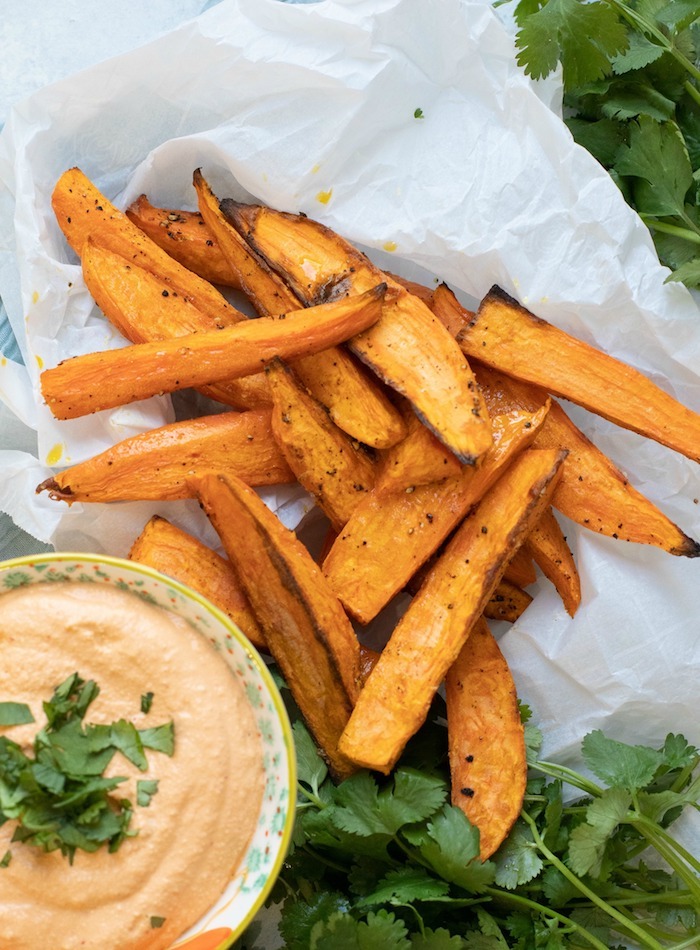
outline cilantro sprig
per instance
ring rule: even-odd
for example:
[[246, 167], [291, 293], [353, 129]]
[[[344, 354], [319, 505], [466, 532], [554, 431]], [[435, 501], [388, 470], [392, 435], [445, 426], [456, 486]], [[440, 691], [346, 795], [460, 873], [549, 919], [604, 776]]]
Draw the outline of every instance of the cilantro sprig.
[[543, 78], [561, 63], [566, 121], [575, 139], [600, 161], [622, 190], [624, 197], [650, 227], [660, 260], [672, 270], [669, 280], [681, 281], [691, 287], [700, 287], [700, 0], [522, 0], [515, 0], [514, 13], [517, 25], [518, 62], [532, 78]]
[[[31, 756], [7, 735], [0, 736], [0, 824], [13, 820], [17, 823], [11, 841], [31, 844], [46, 852], [59, 851], [72, 862], [77, 849], [92, 853], [104, 845], [112, 852], [117, 850], [125, 839], [138, 833], [130, 828], [133, 812], [132, 802], [113, 794], [127, 778], [123, 776], [105, 777], [104, 772], [118, 751], [142, 772], [147, 768], [146, 749], [159, 751], [171, 756], [174, 750], [173, 722], [141, 730], [123, 718], [110, 724], [85, 724], [85, 715], [100, 691], [98, 684], [74, 673], [56, 688], [50, 700], [42, 704], [47, 723], [35, 736]], [[157, 779], [137, 782], [138, 806], [148, 806], [158, 787]], [[6, 704], [5, 726], [34, 721], [26, 707], [12, 710], [9, 706], [22, 704]], [[3, 859], [3, 867], [8, 867], [12, 856], [9, 851]]]
[[[677, 842], [668, 829], [686, 807], [698, 808], [700, 754], [681, 736], [669, 735], [661, 749], [626, 745], [594, 731], [584, 739], [581, 753], [592, 778], [555, 763], [538, 759], [541, 734], [526, 722], [530, 775], [522, 816], [499, 851], [487, 863], [479, 861], [479, 835], [460, 810], [450, 804], [444, 711], [438, 698], [431, 720], [412, 742], [392, 775], [387, 778], [363, 771], [336, 786], [300, 718], [294, 724], [299, 776], [297, 815], [293, 846], [271, 899], [282, 907], [280, 929], [286, 950], [529, 950], [605, 950], [620, 946], [681, 950], [696, 945], [700, 934], [700, 862]], [[237, 943], [238, 950], [254, 950], [255, 926]]]

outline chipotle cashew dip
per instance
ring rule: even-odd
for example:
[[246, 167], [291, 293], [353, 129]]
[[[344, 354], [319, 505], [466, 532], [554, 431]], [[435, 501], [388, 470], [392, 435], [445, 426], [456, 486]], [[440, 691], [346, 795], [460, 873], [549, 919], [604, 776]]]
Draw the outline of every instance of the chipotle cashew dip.
[[[99, 948], [105, 950], [158, 950], [169, 946], [216, 902], [236, 870], [255, 829], [264, 787], [261, 741], [246, 694], [223, 660], [199, 632], [173, 613], [147, 603], [131, 591], [88, 583], [37, 583], [0, 594], [0, 703], [27, 704], [35, 722], [0, 727], [0, 734], [33, 755], [34, 737], [47, 723], [42, 703], [50, 699], [55, 688], [77, 671], [83, 680], [94, 680], [100, 691], [85, 713], [85, 724], [111, 724], [125, 719], [140, 731], [172, 721], [174, 740], [172, 755], [147, 750], [147, 769], [142, 772], [118, 751], [103, 774], [128, 778], [110, 794], [134, 803], [129, 830], [138, 834], [126, 838], [112, 854], [105, 845], [92, 853], [76, 849], [71, 862], [58, 851], [47, 852], [30, 843], [11, 840], [19, 822], [11, 819], [0, 827], [0, 924], [0, 950]], [[146, 782], [153, 793], [145, 806], [137, 806], [137, 782]]]

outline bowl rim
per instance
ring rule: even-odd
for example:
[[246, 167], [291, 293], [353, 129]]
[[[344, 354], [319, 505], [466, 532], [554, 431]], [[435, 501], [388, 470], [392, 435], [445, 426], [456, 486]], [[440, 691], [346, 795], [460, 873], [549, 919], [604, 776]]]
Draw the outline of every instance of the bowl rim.
[[[94, 563], [105, 564], [147, 576], [156, 581], [163, 581], [184, 596], [194, 600], [208, 613], [221, 623], [247, 652], [270, 695], [281, 729], [287, 753], [287, 777], [289, 785], [288, 809], [279, 843], [278, 852], [264, 884], [246, 914], [220, 946], [220, 950], [231, 946], [244, 932], [262, 906], [275, 885], [287, 855], [293, 835], [296, 811], [297, 766], [293, 728], [278, 687], [260, 653], [243, 632], [222, 610], [197, 591], [180, 581], [154, 568], [126, 558], [111, 555], [76, 551], [52, 551], [18, 556], [0, 561], [0, 573], [38, 563], [78, 560]], [[178, 937], [170, 950], [175, 950], [180, 945], [183, 938]]]

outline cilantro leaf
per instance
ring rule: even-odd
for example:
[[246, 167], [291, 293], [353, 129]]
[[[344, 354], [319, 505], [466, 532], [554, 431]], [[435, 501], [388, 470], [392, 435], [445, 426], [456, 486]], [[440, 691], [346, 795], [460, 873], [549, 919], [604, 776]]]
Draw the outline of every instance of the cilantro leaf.
[[158, 780], [139, 780], [136, 785], [137, 791], [137, 805], [144, 807], [149, 807], [152, 797], [157, 793], [159, 782]]
[[149, 691], [141, 695], [140, 704], [140, 708], [142, 713], [147, 714], [151, 709], [154, 697], [154, 692]]
[[310, 947], [314, 950], [411, 950], [411, 944], [407, 937], [407, 929], [405, 924], [391, 913], [381, 910], [376, 913], [370, 912], [365, 921], [358, 921], [347, 914], [337, 914], [325, 921], [314, 925]]
[[300, 719], [293, 723], [293, 731], [295, 744], [297, 763], [298, 780], [309, 786], [317, 796], [319, 787], [328, 774], [328, 769], [306, 727]]
[[280, 934], [283, 939], [286, 950], [307, 950], [311, 945], [311, 932], [315, 924], [323, 921], [338, 913], [346, 914], [350, 905], [346, 897], [338, 892], [326, 891], [312, 896], [307, 900], [295, 901], [289, 898], [283, 903], [279, 927]]
[[34, 717], [28, 705], [23, 703], [8, 702], [0, 702], [0, 727], [19, 725], [34, 722]]
[[111, 725], [110, 737], [112, 746], [118, 750], [141, 771], [145, 771], [148, 765], [144, 750], [143, 740], [133, 723], [121, 719]]
[[450, 891], [447, 882], [438, 880], [423, 869], [417, 868], [403, 868], [389, 871], [372, 892], [368, 894], [359, 900], [357, 906], [362, 907], [386, 903], [393, 904], [408, 904], [418, 900], [430, 900], [445, 896]]
[[434, 870], [446, 880], [458, 885], [471, 893], [480, 893], [494, 880], [495, 866], [490, 862], [482, 863], [479, 859], [479, 833], [459, 808], [447, 804], [427, 825], [425, 840], [419, 846], [421, 856], [428, 861]]
[[512, 890], [531, 881], [540, 873], [543, 867], [543, 861], [534, 844], [532, 837], [527, 828], [522, 822], [518, 822], [503, 845], [493, 859], [496, 867], [495, 882], [500, 886], [508, 890]]
[[171, 757], [174, 753], [174, 723], [171, 721], [158, 726], [140, 730], [138, 732], [143, 748], [160, 752]]
[[639, 745], [633, 746], [606, 737], [599, 729], [585, 736], [582, 745], [582, 752], [585, 763], [595, 775], [609, 786], [618, 786], [631, 791], [641, 789], [650, 783], [659, 767], [664, 761], [663, 754], [649, 747]]
[[462, 950], [465, 944], [462, 938], [456, 935], [452, 936], [447, 929], [441, 928], [434, 930], [426, 927], [422, 933], [411, 935], [411, 946], [412, 950]]
[[561, 60], [565, 88], [577, 87], [607, 75], [612, 70], [611, 58], [628, 47], [627, 30], [613, 9], [600, 0], [584, 3], [579, 0], [550, 0], [543, 7], [525, 19], [515, 40], [520, 51], [517, 60], [533, 78], [541, 78], [553, 71]]
[[637, 122], [631, 125], [629, 144], [622, 147], [615, 167], [618, 174], [639, 179], [635, 187], [635, 200], [639, 211], [656, 216], [683, 215], [686, 195], [694, 180], [687, 149], [675, 123], [670, 122], [659, 123], [646, 116], [640, 116]]
[[626, 818], [631, 802], [631, 794], [623, 788], [612, 788], [605, 791], [600, 797], [588, 806], [585, 821], [572, 830], [569, 840], [569, 865], [577, 875], [593, 874], [600, 877], [602, 870], [602, 863], [607, 843], [618, 826]]
[[393, 785], [379, 789], [375, 780], [369, 773], [363, 772], [351, 777], [338, 788], [336, 796], [337, 807], [334, 816], [335, 823], [345, 831], [360, 835], [383, 834], [392, 836], [404, 825], [421, 821], [433, 814], [446, 799], [446, 788], [442, 779], [420, 773], [412, 769], [399, 768], [394, 772]]

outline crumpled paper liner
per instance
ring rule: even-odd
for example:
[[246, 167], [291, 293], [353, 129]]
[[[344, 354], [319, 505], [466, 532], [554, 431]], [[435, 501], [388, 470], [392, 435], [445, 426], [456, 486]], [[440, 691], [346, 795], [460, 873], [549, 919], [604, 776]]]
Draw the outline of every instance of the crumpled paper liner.
[[[678, 284], [667, 284], [647, 230], [594, 159], [576, 145], [551, 105], [551, 89], [536, 88], [515, 65], [511, 36], [488, 4], [450, 0], [354, 0], [288, 7], [269, 0], [226, 0], [196, 20], [133, 53], [111, 60], [37, 94], [15, 111], [0, 140], [0, 215], [5, 233], [0, 265], [0, 288], [23, 348], [26, 367], [0, 365], [0, 395], [38, 438], [38, 456], [0, 453], [0, 464], [11, 464], [12, 479], [0, 488], [0, 507], [38, 537], [60, 545], [124, 554], [150, 513], [159, 511], [211, 540], [211, 533], [195, 503], [64, 506], [33, 495], [36, 482], [50, 473], [47, 456], [60, 465], [81, 460], [122, 438], [172, 418], [167, 397], [66, 423], [53, 421], [37, 393], [39, 370], [73, 354], [122, 344], [93, 306], [50, 211], [50, 192], [63, 169], [77, 164], [122, 208], [143, 191], [157, 204], [195, 207], [191, 173], [200, 166], [219, 197], [250, 198], [318, 218], [367, 250], [380, 265], [410, 277], [445, 280], [471, 304], [496, 282], [535, 313], [636, 366], [689, 406], [700, 411], [700, 313], [690, 293]], [[500, 638], [521, 692], [546, 736], [544, 754], [577, 765], [581, 735], [598, 726], [622, 741], [660, 743], [671, 730], [699, 742], [696, 692], [700, 662], [698, 563], [565, 527], [583, 579], [583, 605], [574, 619], [568, 618], [552, 589], [542, 582], [532, 607]], [[686, 533], [700, 537], [700, 470], [696, 464], [574, 407], [575, 420]], [[300, 515], [287, 497], [287, 524]]]

